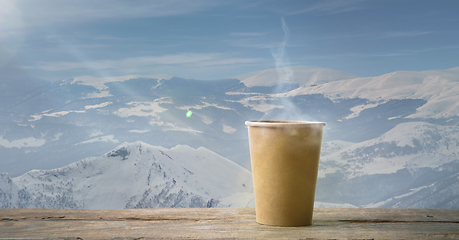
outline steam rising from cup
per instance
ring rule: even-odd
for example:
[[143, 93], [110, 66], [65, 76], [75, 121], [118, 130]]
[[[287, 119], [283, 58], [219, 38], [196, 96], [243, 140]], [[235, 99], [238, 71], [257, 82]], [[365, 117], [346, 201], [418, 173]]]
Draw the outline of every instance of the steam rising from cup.
[[284, 32], [284, 36], [282, 41], [279, 46], [276, 50], [271, 49], [271, 53], [275, 61], [275, 64], [278, 77], [278, 83], [273, 91], [278, 94], [273, 94], [274, 98], [280, 99], [280, 104], [283, 106], [281, 114], [277, 114], [273, 115], [269, 114], [265, 114], [265, 115], [261, 120], [267, 119], [276, 120], [312, 120], [307, 118], [308, 117], [301, 113], [301, 111], [290, 99], [285, 96], [285, 92], [288, 90], [285, 88], [292, 84], [295, 84], [294, 79], [295, 78], [293, 70], [290, 68], [290, 64], [286, 52], [286, 47], [288, 43], [290, 35], [290, 31], [284, 19], [285, 18], [281, 18], [282, 28]]
[[282, 26], [284, 33], [284, 38], [276, 52], [272, 51], [271, 49], [271, 53], [275, 61], [275, 64], [279, 80], [279, 83], [290, 83], [293, 76], [293, 71], [289, 68], [288, 59], [286, 59], [285, 48], [288, 42], [289, 38], [290, 32], [286, 23], [285, 22], [284, 18], [281, 18]]

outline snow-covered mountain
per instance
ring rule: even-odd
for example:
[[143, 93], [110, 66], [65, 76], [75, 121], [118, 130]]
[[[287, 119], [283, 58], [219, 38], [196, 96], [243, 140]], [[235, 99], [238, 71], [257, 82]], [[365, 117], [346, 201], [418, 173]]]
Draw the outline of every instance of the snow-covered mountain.
[[[400, 124], [381, 136], [370, 140], [359, 143], [348, 143], [347, 146], [330, 154], [326, 155], [321, 158], [323, 174], [339, 171], [346, 173], [346, 178], [351, 178], [366, 175], [394, 173], [404, 168], [412, 170], [428, 167], [433, 168], [459, 159], [459, 128], [452, 126], [442, 126], [421, 122], [409, 122]], [[333, 144], [333, 141], [325, 144]], [[333, 166], [328, 169], [328, 165]]]
[[[324, 142], [324, 149], [333, 148], [325, 152], [321, 159], [318, 184], [318, 199], [345, 203], [349, 202], [362, 207], [451, 208], [457, 208], [459, 201], [459, 147], [459, 128], [452, 126], [442, 126], [421, 122], [411, 122], [400, 124], [380, 137], [359, 143], [353, 143], [338, 141]], [[329, 194], [330, 188], [326, 185], [334, 178], [333, 194]]]
[[[15, 178], [11, 178], [5, 173], [0, 176], [0, 203], [2, 208], [76, 208], [99, 209], [146, 208], [167, 207], [246, 207], [253, 199], [239, 199], [231, 196], [245, 194], [249, 197], [253, 191], [251, 175], [249, 171], [209, 150], [201, 147], [197, 149], [182, 145], [169, 149], [154, 146], [141, 142], [136, 142], [129, 144], [125, 143], [100, 157], [84, 159], [61, 168], [50, 170], [34, 170]], [[227, 199], [224, 203], [220, 203], [220, 199]]]
[[[394, 72], [374, 77], [361, 77], [347, 73], [329, 69], [319, 68], [292, 67], [288, 69], [274, 69], [245, 74], [237, 77], [247, 86], [251, 87], [260, 86], [273, 86], [277, 83], [286, 83], [295, 84], [299, 86], [285, 94], [290, 97], [301, 95], [322, 94], [333, 100], [348, 98], [353, 99], [357, 98], [364, 99], [368, 99], [368, 103], [354, 107], [354, 116], [364, 109], [373, 108], [388, 100], [399, 99], [422, 99], [428, 101], [424, 105], [418, 108], [415, 113], [408, 116], [410, 118], [445, 118], [457, 116], [459, 112], [459, 67], [443, 70], [433, 70], [416, 72], [412, 71], [404, 71]], [[290, 81], [286, 82], [279, 81], [278, 72], [282, 72], [291, 71], [292, 75]]]
[[450, 163], [441, 165], [440, 167], [434, 168], [424, 168], [417, 171], [412, 174], [414, 180], [410, 187], [396, 193], [387, 196], [380, 201], [367, 205], [363, 205], [363, 207], [383, 208], [458, 208], [459, 202], [459, 161], [456, 160]]
[[[166, 76], [123, 76], [114, 78], [76, 77], [50, 83], [32, 78], [16, 79], [0, 79], [0, 102], [0, 172], [8, 172], [10, 177], [2, 175], [3, 180], [14, 179], [32, 169], [50, 169], [62, 167], [88, 157], [99, 156], [123, 143], [140, 141], [166, 148], [172, 148], [177, 145], [188, 145], [195, 149], [204, 147], [248, 169], [250, 165], [246, 120], [269, 119], [288, 119], [322, 121], [327, 123], [324, 133], [320, 177], [317, 190], [317, 201], [335, 204], [351, 204], [357, 206], [418, 206], [395, 202], [401, 199], [428, 199], [422, 194], [442, 189], [453, 197], [455, 193], [447, 186], [455, 186], [454, 170], [448, 175], [438, 169], [454, 168], [457, 159], [459, 119], [459, 68], [415, 72], [401, 71], [373, 77], [361, 77], [336, 70], [298, 66], [284, 69], [270, 69], [238, 76], [233, 79], [203, 81]], [[439, 199], [418, 202], [419, 206], [431, 206], [459, 207], [457, 203]], [[232, 196], [221, 197], [221, 202], [233, 203]], [[251, 197], [240, 193], [236, 199], [245, 199]]]
[[[290, 84], [294, 84], [300, 86], [306, 86], [317, 85], [342, 80], [358, 78], [360, 76], [341, 71], [317, 67], [311, 67], [297, 66], [295, 67], [274, 69], [270, 69], [243, 74], [235, 77], [243, 82], [245, 86], [249, 87], [266, 86], [270, 87], [278, 85], [279, 83]], [[282, 76], [288, 74], [288, 76], [284, 77]]]

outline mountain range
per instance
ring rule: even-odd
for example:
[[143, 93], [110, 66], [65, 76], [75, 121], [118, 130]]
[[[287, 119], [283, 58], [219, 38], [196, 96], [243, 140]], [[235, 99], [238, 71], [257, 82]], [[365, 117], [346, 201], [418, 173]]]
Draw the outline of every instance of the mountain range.
[[[224, 158], [250, 171], [246, 120], [275, 119], [326, 121], [316, 197], [316, 201], [359, 207], [396, 207], [459, 208], [458, 180], [459, 110], [459, 68], [416, 72], [400, 71], [373, 77], [361, 77], [345, 72], [322, 68], [297, 66], [283, 69], [270, 69], [241, 75], [231, 79], [204, 81], [165, 76], [123, 76], [114, 78], [76, 77], [52, 83], [35, 78], [17, 78], [1, 79], [0, 118], [2, 123], [0, 127], [0, 170], [3, 187], [18, 179], [50, 169], [65, 169], [74, 164], [89, 161], [87, 157], [107, 156], [107, 151], [118, 151], [122, 142], [152, 146], [164, 152], [168, 149], [187, 148], [192, 152], [208, 148], [216, 159]], [[205, 195], [192, 189], [182, 206], [191, 206], [189, 200], [195, 197], [202, 206], [218, 201], [221, 206], [230, 206], [235, 199], [251, 199], [244, 191], [227, 191], [226, 195]], [[144, 189], [137, 189], [130, 206], [124, 199], [117, 207], [134, 207], [141, 202], [139, 193], [145, 194]], [[83, 199], [75, 199], [73, 207], [85, 207]], [[150, 192], [145, 199], [149, 204], [158, 193]], [[184, 185], [167, 191], [175, 194], [178, 188], [189, 189]], [[129, 147], [131, 159], [135, 148]], [[29, 202], [27, 206], [42, 206]], [[234, 199], [227, 194], [236, 194]], [[35, 195], [30, 199], [41, 199]], [[187, 118], [188, 110], [193, 113]], [[152, 204], [144, 207], [161, 206]], [[67, 189], [80, 189], [75, 186]]]
[[[231, 194], [249, 194], [253, 192], [251, 173], [246, 169], [204, 148], [193, 149], [187, 146], [180, 145], [170, 149], [152, 146], [141, 141], [129, 144], [125, 143], [100, 157], [94, 158], [87, 158], [64, 167], [50, 170], [34, 170], [15, 178], [11, 178], [5, 173], [0, 176], [0, 197], [2, 208], [76, 208], [99, 209], [147, 208], [182, 207], [214, 207], [218, 205], [227, 198], [232, 198]], [[238, 205], [238, 201], [230, 203]]]

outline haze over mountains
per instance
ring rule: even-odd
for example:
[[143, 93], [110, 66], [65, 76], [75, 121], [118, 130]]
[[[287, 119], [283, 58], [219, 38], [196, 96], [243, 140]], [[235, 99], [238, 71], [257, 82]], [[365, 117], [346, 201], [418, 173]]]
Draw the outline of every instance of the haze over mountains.
[[[5, 184], [32, 169], [49, 169], [62, 167], [85, 158], [102, 156], [124, 142], [133, 143], [140, 141], [147, 145], [161, 146], [165, 149], [187, 144], [191, 153], [206, 148], [250, 170], [247, 131], [243, 121], [257, 119], [292, 119], [322, 121], [326, 122], [316, 201], [340, 204], [350, 204], [361, 207], [396, 207], [459, 208], [459, 126], [459, 68], [418, 72], [396, 72], [374, 77], [361, 77], [348, 73], [324, 68], [294, 67], [288, 69], [272, 69], [246, 74], [230, 79], [203, 81], [164, 76], [151, 78], [131, 76], [111, 78], [77, 77], [51, 83], [36, 79], [2, 79], [1, 98], [0, 171], [10, 173], [1, 175]], [[203, 206], [219, 200], [222, 207], [227, 196], [197, 193], [193, 187], [183, 204], [191, 207], [191, 198]], [[124, 200], [119, 207], [132, 207], [142, 202], [138, 193], [130, 206]], [[283, 74], [291, 74], [288, 82], [275, 82]], [[73, 207], [85, 207], [83, 199], [75, 200]], [[160, 193], [149, 192], [151, 200]], [[188, 110], [193, 112], [192, 117], [185, 117]], [[21, 177], [36, 175], [36, 170]], [[204, 172], [199, 178], [209, 178]], [[144, 207], [161, 206], [152, 204]], [[7, 195], [6, 187], [2, 191]]]

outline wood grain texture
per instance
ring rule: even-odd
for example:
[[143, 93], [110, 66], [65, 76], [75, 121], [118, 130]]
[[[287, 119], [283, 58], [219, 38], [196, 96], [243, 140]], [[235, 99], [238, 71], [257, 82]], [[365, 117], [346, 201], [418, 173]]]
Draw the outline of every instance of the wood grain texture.
[[0, 209], [0, 239], [22, 238], [35, 239], [205, 239], [450, 239], [459, 238], [459, 209], [314, 209], [313, 225], [304, 227], [277, 227], [261, 225], [255, 222], [255, 209], [217, 209], [137, 209], [115, 210], [77, 210], [55, 209]]

